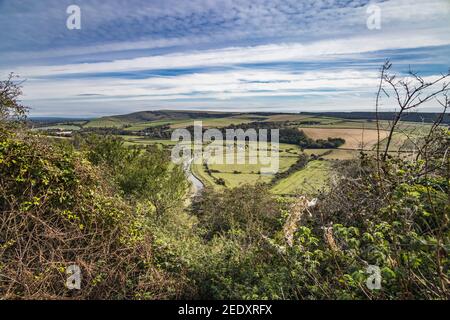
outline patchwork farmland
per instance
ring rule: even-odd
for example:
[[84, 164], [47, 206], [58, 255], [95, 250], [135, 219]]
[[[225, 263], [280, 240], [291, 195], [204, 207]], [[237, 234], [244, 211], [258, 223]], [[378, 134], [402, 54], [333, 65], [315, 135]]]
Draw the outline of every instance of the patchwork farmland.
[[[295, 129], [302, 133], [308, 141], [327, 141], [331, 139], [342, 139], [343, 144], [330, 148], [323, 146], [319, 148], [315, 147], [301, 146], [295, 143], [279, 143], [279, 174], [275, 176], [261, 175], [262, 164], [252, 164], [247, 152], [244, 164], [227, 164], [214, 156], [203, 159], [202, 163], [193, 163], [190, 167], [190, 173], [202, 182], [203, 186], [216, 189], [233, 188], [247, 184], [253, 185], [259, 183], [268, 184], [274, 194], [282, 196], [292, 196], [298, 194], [317, 194], [327, 189], [329, 180], [333, 174], [333, 168], [339, 165], [340, 161], [356, 159], [362, 149], [369, 153], [374, 151], [379, 140], [381, 148], [385, 147], [389, 124], [386, 120], [380, 121], [380, 128], [378, 132], [373, 117], [366, 119], [348, 119], [335, 116], [304, 114], [245, 113], [235, 113], [183, 111], [150, 111], [118, 116], [113, 116], [83, 121], [48, 124], [34, 129], [51, 134], [59, 130], [72, 131], [74, 135], [86, 132], [117, 135], [124, 139], [126, 145], [135, 146], [153, 145], [169, 151], [178, 143], [171, 140], [170, 133], [177, 129], [189, 128], [200, 121], [205, 129], [213, 128], [220, 129], [245, 127], [244, 129], [255, 127], [261, 128]], [[390, 152], [412, 149], [411, 136], [420, 139], [428, 125], [415, 122], [405, 122], [399, 131], [394, 133]], [[297, 165], [301, 157], [308, 158], [302, 166]], [[203, 144], [203, 150], [207, 148], [209, 144]], [[216, 140], [210, 147], [221, 142]]]

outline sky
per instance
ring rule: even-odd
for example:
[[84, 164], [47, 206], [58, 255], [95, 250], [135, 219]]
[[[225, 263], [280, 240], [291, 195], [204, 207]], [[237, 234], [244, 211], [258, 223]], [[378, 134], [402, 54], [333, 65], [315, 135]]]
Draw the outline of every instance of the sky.
[[[298, 112], [303, 111], [373, 111], [380, 67], [387, 57], [391, 60], [395, 72], [405, 76], [410, 67], [428, 80], [447, 72], [450, 66], [450, 0], [377, 0], [184, 0], [0, 0], [0, 80], [12, 71], [23, 79], [23, 103], [31, 107], [31, 116], [92, 117], [156, 109], [191, 110]], [[77, 5], [80, 9], [80, 29], [69, 29], [67, 7]], [[381, 107], [385, 110], [393, 110], [394, 106], [387, 98]], [[420, 111], [437, 111], [432, 103]]]

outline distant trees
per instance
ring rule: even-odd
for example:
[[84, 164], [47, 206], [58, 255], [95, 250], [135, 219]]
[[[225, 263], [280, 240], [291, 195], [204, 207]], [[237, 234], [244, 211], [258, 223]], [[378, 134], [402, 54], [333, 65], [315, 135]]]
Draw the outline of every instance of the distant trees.
[[330, 149], [337, 148], [341, 146], [345, 143], [345, 140], [341, 138], [327, 138], [326, 140], [322, 139], [315, 140], [308, 137], [303, 131], [296, 128], [281, 128], [279, 133], [280, 137], [280, 143], [294, 144], [299, 146], [304, 149]]
[[[279, 129], [279, 142], [282, 143], [297, 145], [304, 149], [311, 148], [317, 149], [330, 148], [337, 148], [341, 146], [345, 143], [345, 140], [341, 138], [329, 138], [325, 140], [322, 139], [316, 140], [310, 138], [301, 130], [297, 127], [291, 127], [290, 122], [254, 122], [245, 124], [232, 125], [219, 129], [225, 138], [227, 129], [232, 129], [236, 130], [240, 129], [246, 131], [253, 128], [257, 132], [262, 129], [267, 129], [267, 140], [270, 141], [271, 137], [271, 133], [270, 129]], [[194, 130], [194, 126], [187, 127], [193, 136]]]
[[303, 131], [301, 131], [296, 128], [281, 128], [279, 133], [280, 143], [285, 143], [299, 145], [299, 146], [304, 148], [308, 146], [313, 141], [306, 136]]

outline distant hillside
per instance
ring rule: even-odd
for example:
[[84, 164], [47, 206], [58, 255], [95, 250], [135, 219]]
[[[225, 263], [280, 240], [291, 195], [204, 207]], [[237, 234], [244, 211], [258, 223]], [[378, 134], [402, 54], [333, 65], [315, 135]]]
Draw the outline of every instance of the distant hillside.
[[194, 119], [217, 118], [224, 118], [236, 115], [240, 113], [226, 112], [198, 111], [188, 111], [166, 110], [158, 110], [156, 111], [144, 111], [121, 115], [103, 117], [90, 121], [86, 127], [119, 127], [125, 125], [148, 122], [189, 120]]
[[157, 111], [146, 111], [138, 112], [122, 115], [113, 116], [102, 118], [100, 119], [119, 119], [123, 121], [132, 122], [159, 121], [157, 120], [176, 120], [193, 119], [210, 118], [214, 118], [229, 117], [234, 115], [238, 115], [241, 113], [231, 112], [224, 112], [202, 111], [188, 111], [166, 110], [159, 110]]
[[[244, 123], [251, 121], [295, 121], [300, 119], [315, 118], [327, 118], [355, 120], [365, 120], [372, 121], [376, 119], [376, 114], [373, 112], [307, 112], [291, 113], [269, 112], [226, 112], [204, 111], [178, 110], [158, 110], [154, 111], [144, 111], [121, 115], [108, 116], [90, 120], [82, 126], [85, 128], [104, 128], [102, 127], [115, 128], [134, 127], [138, 124], [152, 123], [156, 125], [172, 124], [199, 119], [212, 123], [209, 125], [225, 126], [236, 122], [238, 118]], [[439, 115], [438, 113], [407, 113], [402, 118], [403, 121], [432, 123]], [[394, 112], [379, 112], [379, 120], [392, 120], [395, 114]], [[450, 116], [446, 115], [443, 122], [445, 124], [450, 124]]]
[[71, 122], [76, 122], [89, 121], [89, 119], [87, 118], [77, 118], [57, 117], [36, 117], [30, 116], [27, 120], [31, 121], [36, 124], [50, 124], [54, 123]]
[[[376, 120], [376, 112], [326, 112], [318, 113], [302, 112], [302, 114], [308, 115], [332, 117], [349, 119], [356, 120], [364, 119], [371, 120]], [[431, 123], [435, 121], [440, 114], [440, 113], [411, 112], [403, 115], [402, 117], [402, 121], [419, 122]], [[380, 120], [392, 120], [396, 113], [394, 112], [379, 112], [378, 116]], [[446, 114], [443, 120], [443, 124], [450, 124], [450, 114]]]
[[[376, 116], [375, 112], [309, 112], [290, 113], [270, 112], [225, 112], [205, 111], [175, 110], [159, 110], [155, 111], [146, 111], [130, 113], [130, 114], [103, 117], [95, 120], [105, 120], [125, 122], [140, 122], [164, 120], [181, 120], [213, 118], [223, 118], [235, 116], [265, 116], [267, 117], [275, 115], [296, 115], [300, 114], [305, 115], [331, 117], [349, 119], [364, 119], [375, 120]], [[410, 112], [412, 113], [405, 114], [402, 118], [403, 121], [421, 122], [433, 122], [439, 115], [439, 113]], [[392, 120], [395, 114], [394, 112], [379, 112], [379, 120]], [[450, 123], [450, 115], [446, 114], [444, 118], [444, 123]]]

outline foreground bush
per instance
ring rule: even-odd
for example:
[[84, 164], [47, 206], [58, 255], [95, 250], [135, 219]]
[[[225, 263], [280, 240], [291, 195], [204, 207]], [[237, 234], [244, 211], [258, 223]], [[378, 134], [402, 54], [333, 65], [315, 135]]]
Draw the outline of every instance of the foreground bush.
[[[433, 142], [428, 143], [427, 159], [390, 157], [380, 162], [374, 157], [363, 155], [360, 160], [340, 165], [340, 171], [329, 191], [319, 198], [316, 206], [310, 208], [304, 197], [277, 203], [262, 188], [246, 187], [224, 192], [211, 191], [197, 205], [201, 220], [207, 227], [211, 252], [193, 276], [197, 281], [201, 297], [243, 299], [450, 299], [449, 281], [450, 273], [449, 249], [450, 245], [450, 208], [449, 191], [450, 163], [447, 155], [450, 145], [450, 134], [448, 130], [436, 130], [433, 134]], [[380, 288], [371, 289], [367, 284], [375, 266], [380, 272]], [[254, 202], [247, 197], [248, 193], [254, 194]]]
[[[163, 298], [173, 298], [178, 296], [183, 286], [182, 282], [154, 265], [152, 249], [152, 235], [147, 227], [145, 211], [131, 208], [124, 200], [120, 198], [98, 169], [94, 167], [78, 153], [70, 149], [47, 143], [26, 134], [17, 134], [2, 129], [0, 138], [0, 297], [5, 298], [26, 298], [39, 299], [71, 297], [80, 299]], [[69, 291], [65, 286], [67, 277], [66, 268], [75, 263], [82, 271], [81, 291]]]

